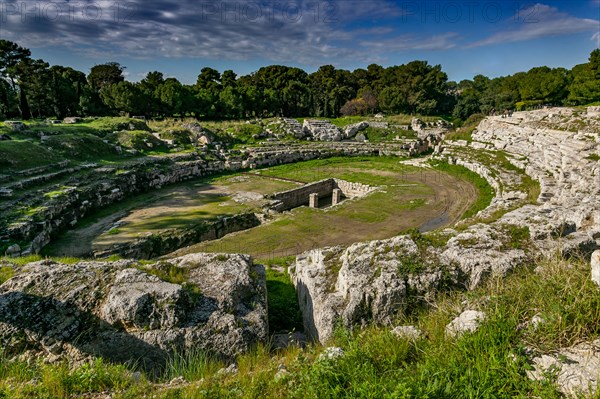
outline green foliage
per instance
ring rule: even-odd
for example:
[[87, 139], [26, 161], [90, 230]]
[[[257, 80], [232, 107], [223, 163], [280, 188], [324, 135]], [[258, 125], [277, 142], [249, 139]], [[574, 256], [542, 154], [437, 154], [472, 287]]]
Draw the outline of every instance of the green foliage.
[[591, 154], [586, 157], [586, 159], [588, 159], [594, 161], [600, 161], [600, 155], [596, 154]]
[[199, 349], [191, 349], [191, 350], [180, 352], [176, 351], [168, 357], [165, 369], [163, 373], [162, 378], [167, 382], [175, 378], [182, 377], [187, 381], [196, 381], [214, 374], [225, 365], [216, 358]]

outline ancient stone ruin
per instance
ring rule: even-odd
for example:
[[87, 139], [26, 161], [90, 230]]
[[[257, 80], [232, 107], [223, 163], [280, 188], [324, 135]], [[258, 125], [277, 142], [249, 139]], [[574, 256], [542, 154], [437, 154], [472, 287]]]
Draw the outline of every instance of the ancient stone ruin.
[[344, 197], [350, 199], [366, 196], [378, 188], [360, 183], [354, 183], [334, 178], [329, 178], [293, 189], [273, 194], [269, 196], [272, 201], [268, 208], [269, 210], [281, 212], [293, 209], [303, 205], [307, 205], [312, 208], [318, 208], [324, 206], [334, 206], [340, 203]]

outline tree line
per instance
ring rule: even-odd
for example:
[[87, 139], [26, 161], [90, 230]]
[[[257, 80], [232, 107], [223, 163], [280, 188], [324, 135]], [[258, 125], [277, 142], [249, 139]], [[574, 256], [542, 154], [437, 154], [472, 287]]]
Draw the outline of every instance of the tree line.
[[451, 116], [462, 121], [475, 113], [488, 113], [495, 110], [532, 107], [542, 104], [567, 105], [581, 105], [600, 101], [600, 50], [593, 50], [588, 61], [571, 69], [540, 67], [508, 76], [491, 79], [482, 75], [459, 82], [450, 81], [440, 65], [431, 66], [425, 61], [415, 61], [402, 65], [385, 68], [376, 64], [350, 71], [327, 65], [310, 74], [298, 68], [276, 65], [264, 67], [248, 75], [238, 77], [231, 69], [221, 72], [209, 67], [202, 68], [195, 84], [186, 85], [171, 77], [167, 78], [159, 71], [150, 72], [138, 83], [126, 81], [124, 74], [125, 67], [114, 61], [92, 67], [87, 75], [70, 67], [50, 65], [41, 59], [32, 59], [30, 50], [10, 41], [0, 39], [0, 117], [24, 119], [86, 115], [143, 115], [149, 117], [189, 116], [205, 119], [233, 119], [278, 116], [297, 117], [301, 116], [336, 117], [342, 115], [365, 115], [377, 112]]

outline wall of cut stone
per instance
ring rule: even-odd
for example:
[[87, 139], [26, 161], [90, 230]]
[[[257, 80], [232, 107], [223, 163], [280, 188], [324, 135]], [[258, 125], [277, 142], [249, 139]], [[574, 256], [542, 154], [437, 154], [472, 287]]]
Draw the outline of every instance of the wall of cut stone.
[[313, 183], [294, 189], [273, 194], [270, 198], [278, 202], [272, 209], [280, 212], [298, 207], [309, 203], [309, 195], [315, 193], [319, 194], [319, 199], [331, 195], [335, 186], [335, 180], [330, 178]]

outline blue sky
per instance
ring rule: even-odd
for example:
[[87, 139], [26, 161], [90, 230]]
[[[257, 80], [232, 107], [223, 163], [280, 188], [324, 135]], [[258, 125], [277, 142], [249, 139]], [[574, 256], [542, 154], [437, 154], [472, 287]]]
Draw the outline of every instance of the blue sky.
[[600, 0], [546, 0], [532, 1], [510, 0], [263, 0], [123, 0], [35, 1], [0, 0], [0, 38], [11, 40], [31, 49], [33, 57], [42, 58], [50, 63], [71, 66], [87, 73], [92, 65], [115, 60], [126, 67], [127, 79], [137, 81], [150, 71], [158, 70], [185, 83], [193, 83], [202, 67], [209, 66], [219, 70], [231, 69], [241, 75], [255, 71], [262, 66], [277, 64], [301, 67], [310, 73], [325, 63], [351, 70], [375, 63], [385, 66], [402, 64], [416, 59], [442, 65], [451, 80], [469, 79], [479, 73], [492, 77], [510, 74], [542, 65], [570, 68], [586, 61], [591, 51], [600, 46]]

